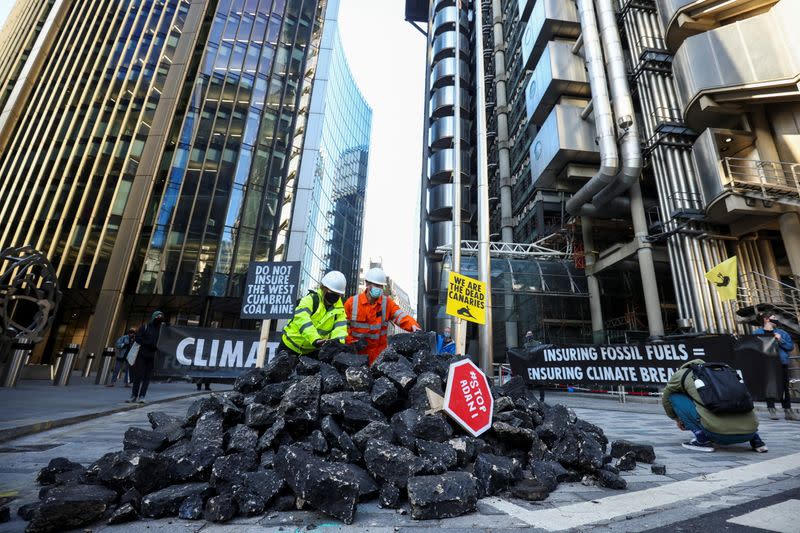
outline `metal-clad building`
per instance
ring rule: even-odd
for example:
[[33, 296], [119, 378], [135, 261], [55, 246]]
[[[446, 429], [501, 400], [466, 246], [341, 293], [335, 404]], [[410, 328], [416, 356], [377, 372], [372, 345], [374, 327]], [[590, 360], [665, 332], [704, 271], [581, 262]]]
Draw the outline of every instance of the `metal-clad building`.
[[0, 248], [30, 243], [46, 253], [57, 269], [65, 297], [49, 342], [36, 348], [46, 357], [68, 342], [82, 343], [85, 352], [98, 352], [126, 326], [141, 323], [155, 307], [163, 309], [174, 322], [248, 327], [237, 319], [243, 278], [250, 260], [265, 260], [285, 254], [316, 68], [319, 60], [326, 8], [338, 9], [338, 3], [324, 0], [63, 0], [52, 2], [19, 1], [1, 34], [0, 95], [6, 100], [0, 116]]
[[[661, 335], [679, 331], [745, 332], [742, 324], [756, 308], [782, 312], [786, 324], [800, 321], [800, 164], [800, 94], [797, 90], [800, 70], [796, 33], [787, 26], [800, 18], [800, 4], [791, 0], [483, 0], [406, 0], [406, 19], [427, 24], [428, 42], [425, 145], [421, 203], [420, 316], [442, 322], [443, 287], [453, 243], [453, 183], [456, 146], [461, 146], [464, 240], [475, 234], [475, 112], [482, 104], [487, 109], [492, 255], [499, 262], [557, 263], [573, 282], [577, 305], [531, 311], [555, 293], [540, 283], [541, 298], [492, 266], [496, 347], [517, 345], [526, 330], [542, 331], [543, 341], [602, 340]], [[739, 260], [740, 294], [737, 303], [723, 302], [703, 274], [734, 254]], [[477, 37], [483, 40], [485, 72], [476, 73], [473, 52]], [[476, 274], [471, 243], [464, 243], [462, 272]], [[548, 330], [542, 324], [559, 320], [576, 326], [569, 336]], [[455, 144], [451, 121], [459, 109], [465, 135]], [[474, 102], [479, 77], [486, 81], [486, 102]], [[482, 9], [483, 29], [475, 28], [476, 8]], [[459, 50], [464, 61], [454, 63], [455, 50]], [[453, 89], [457, 78], [462, 86], [458, 95]]]

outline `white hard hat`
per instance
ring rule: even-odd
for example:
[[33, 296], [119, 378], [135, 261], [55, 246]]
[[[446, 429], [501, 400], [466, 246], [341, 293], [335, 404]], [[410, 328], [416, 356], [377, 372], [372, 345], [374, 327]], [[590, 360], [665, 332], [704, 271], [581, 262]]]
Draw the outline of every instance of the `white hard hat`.
[[326, 288], [338, 294], [343, 295], [345, 294], [346, 286], [346, 280], [344, 274], [338, 271], [332, 271], [325, 274], [321, 280], [321, 285]]
[[386, 276], [382, 268], [376, 267], [368, 270], [365, 276], [365, 281], [376, 285], [385, 286], [386, 284]]

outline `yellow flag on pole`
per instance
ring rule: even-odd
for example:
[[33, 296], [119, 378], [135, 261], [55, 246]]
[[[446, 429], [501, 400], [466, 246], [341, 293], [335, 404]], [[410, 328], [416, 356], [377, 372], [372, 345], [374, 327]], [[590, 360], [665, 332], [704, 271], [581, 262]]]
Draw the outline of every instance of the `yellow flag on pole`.
[[706, 279], [713, 283], [716, 287], [721, 301], [732, 300], [736, 300], [738, 284], [737, 257], [733, 256], [714, 267], [705, 274]]

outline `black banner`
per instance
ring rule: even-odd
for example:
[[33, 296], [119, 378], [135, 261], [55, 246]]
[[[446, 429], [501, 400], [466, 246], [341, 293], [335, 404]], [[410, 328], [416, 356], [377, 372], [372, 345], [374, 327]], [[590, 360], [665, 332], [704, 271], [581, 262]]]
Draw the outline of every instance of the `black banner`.
[[635, 385], [644, 386], [664, 386], [673, 373], [689, 360], [701, 359], [707, 362], [725, 363], [739, 371], [754, 398], [762, 399], [768, 396], [775, 396], [778, 377], [781, 371], [777, 344], [773, 336], [747, 336], [737, 337], [720, 335], [676, 341], [614, 345], [540, 345], [529, 348], [508, 349], [508, 357], [513, 374], [522, 376], [531, 383], [551, 385], [556, 384], [574, 385], [585, 384]]
[[[259, 331], [205, 328], [165, 325], [161, 329], [158, 345], [158, 352], [154, 375], [162, 377], [228, 378], [236, 378], [246, 369], [255, 367], [260, 336]], [[273, 357], [278, 342], [267, 342], [267, 361]]]
[[293, 316], [300, 271], [300, 262], [251, 262], [248, 269], [247, 279], [242, 300], [241, 318], [252, 319], [265, 319], [288, 318]]

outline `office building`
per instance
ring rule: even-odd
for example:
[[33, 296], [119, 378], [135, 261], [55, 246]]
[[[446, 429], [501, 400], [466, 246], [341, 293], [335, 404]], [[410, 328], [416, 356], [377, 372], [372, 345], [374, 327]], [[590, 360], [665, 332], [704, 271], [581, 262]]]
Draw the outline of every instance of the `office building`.
[[0, 187], [0, 248], [30, 243], [46, 254], [57, 269], [64, 298], [49, 340], [37, 347], [36, 358], [52, 354], [69, 341], [81, 344], [84, 353], [100, 351], [125, 328], [145, 321], [154, 309], [162, 309], [174, 323], [251, 328], [257, 324], [238, 320], [242, 286], [250, 261], [285, 257], [317, 68], [323, 67], [322, 40], [328, 10], [338, 10], [338, 2], [321, 0], [144, 0], [140, 2], [92, 1], [33, 2], [20, 0], [3, 30], [0, 82], [5, 103], [0, 116], [0, 168], [4, 177]]
[[[430, 320], [443, 321], [444, 286], [452, 255], [454, 213], [461, 213], [463, 246], [462, 272], [475, 274], [476, 196], [476, 109], [483, 105], [487, 112], [492, 246], [492, 270], [495, 349], [518, 344], [527, 329], [545, 342], [625, 340], [681, 332], [745, 332], [743, 323], [757, 307], [781, 311], [780, 302], [798, 302], [800, 267], [799, 175], [800, 57], [791, 21], [800, 20], [800, 4], [791, 0], [496, 0], [477, 2], [406, 0], [406, 19], [426, 25], [428, 38], [425, 148], [421, 203], [420, 312]], [[722, 301], [704, 273], [734, 254], [739, 262], [740, 296], [737, 302]], [[485, 72], [476, 72], [474, 53], [476, 38], [483, 39]], [[454, 211], [454, 178], [459, 161], [463, 203]], [[476, 102], [476, 82], [486, 80], [486, 102]], [[475, 28], [475, 7], [482, 9], [483, 29]], [[797, 323], [797, 307], [784, 309]], [[527, 269], [528, 279], [516, 279]]]

